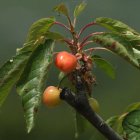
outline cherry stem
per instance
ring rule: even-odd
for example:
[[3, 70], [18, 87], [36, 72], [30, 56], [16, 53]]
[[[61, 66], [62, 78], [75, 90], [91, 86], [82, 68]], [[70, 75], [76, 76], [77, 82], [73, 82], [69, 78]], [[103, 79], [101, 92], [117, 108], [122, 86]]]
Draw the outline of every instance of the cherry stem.
[[68, 44], [68, 45], [72, 46], [73, 44], [71, 41], [71, 40], [66, 39], [62, 40]]
[[64, 75], [63, 79], [62, 77], [58, 84], [58, 88], [60, 88], [62, 83], [70, 74], [65, 74], [67, 75]]
[[107, 51], [111, 51], [103, 47], [93, 47], [95, 48], [91, 48], [84, 50], [84, 52], [93, 51], [102, 50]]
[[73, 23], [74, 28], [76, 25], [77, 18], [75, 16]]
[[74, 30], [74, 28], [72, 24], [71, 20], [69, 16], [67, 16], [70, 27], [70, 31], [73, 32]]
[[82, 45], [83, 47], [88, 45], [94, 42], [92, 40], [88, 40], [90, 41], [87, 41]]
[[56, 21], [55, 20], [54, 24], [59, 25], [62, 27], [63, 27], [69, 31], [71, 31], [66, 25], [60, 22]]
[[[83, 39], [83, 40], [80, 45], [80, 50], [85, 46], [85, 42], [91, 37], [95, 35], [99, 35], [103, 33], [104, 32], [94, 32], [96, 33], [92, 33], [87, 36], [84, 38]], [[91, 42], [90, 41], [90, 43], [91, 43]]]
[[78, 35], [78, 39], [84, 31], [85, 30], [89, 27], [97, 24], [94, 22], [92, 22], [88, 24], [83, 27], [80, 31]]

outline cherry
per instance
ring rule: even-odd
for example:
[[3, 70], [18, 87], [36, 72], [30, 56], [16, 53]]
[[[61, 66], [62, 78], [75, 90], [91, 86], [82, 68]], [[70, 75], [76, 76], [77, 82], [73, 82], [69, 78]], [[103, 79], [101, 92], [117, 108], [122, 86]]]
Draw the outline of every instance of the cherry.
[[61, 89], [56, 88], [58, 87], [52, 86], [50, 86], [46, 88], [43, 94], [43, 103], [49, 107], [54, 107], [58, 105], [58, 103], [59, 105], [61, 101], [60, 96]]
[[76, 56], [72, 54], [65, 51], [61, 51], [63, 52], [58, 53], [55, 58], [55, 63], [56, 67], [62, 71], [62, 72], [66, 73], [70, 73], [71, 72], [76, 68], [77, 64], [77, 60]]
[[94, 111], [97, 112], [99, 111], [99, 105], [98, 101], [94, 98], [90, 98], [88, 99], [89, 103], [89, 104]]

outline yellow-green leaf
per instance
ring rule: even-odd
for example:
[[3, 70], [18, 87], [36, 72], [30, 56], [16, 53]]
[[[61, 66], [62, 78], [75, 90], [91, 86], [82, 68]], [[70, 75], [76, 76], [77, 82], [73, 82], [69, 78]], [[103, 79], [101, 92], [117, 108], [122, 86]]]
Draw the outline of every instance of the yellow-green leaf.
[[56, 11], [63, 14], [64, 15], [68, 17], [69, 16], [69, 12], [68, 9], [64, 3], [62, 3], [58, 5], [53, 9]]
[[140, 102], [135, 102], [137, 103], [133, 103], [128, 106], [125, 110], [125, 112], [130, 112], [135, 110], [140, 109]]
[[74, 14], [75, 19], [77, 16], [79, 16], [79, 15], [85, 8], [87, 4], [84, 2], [81, 3], [81, 4], [75, 7]]

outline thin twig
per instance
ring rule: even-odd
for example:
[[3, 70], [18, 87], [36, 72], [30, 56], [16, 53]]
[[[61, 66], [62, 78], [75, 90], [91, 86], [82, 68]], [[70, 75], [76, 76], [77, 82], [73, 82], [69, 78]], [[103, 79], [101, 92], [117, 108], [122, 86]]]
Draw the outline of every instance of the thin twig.
[[67, 16], [70, 27], [71, 32], [75, 31], [74, 30], [74, 28], [72, 24], [71, 20], [69, 16]]
[[73, 25], [75, 28], [76, 24], [77, 18], [75, 17], [73, 21]]
[[94, 42], [92, 40], [88, 40], [90, 41], [87, 41], [82, 45], [83, 47], [88, 45]]
[[88, 24], [83, 27], [80, 31], [78, 35], [78, 39], [84, 31], [85, 30], [89, 27], [95, 25], [97, 23], [94, 22], [92, 22]]
[[112, 52], [108, 49], [103, 47], [93, 47], [95, 48], [90, 48], [83, 51], [85, 52], [92, 51], [96, 51], [101, 50]]
[[55, 20], [54, 24], [59, 25], [62, 27], [63, 27], [69, 31], [71, 30], [64, 24], [60, 22], [56, 21]]
[[99, 35], [104, 33], [102, 32], [94, 32], [96, 33], [92, 33], [87, 36], [83, 38], [83, 40], [80, 45], [80, 49], [84, 48], [82, 47], [84, 46], [86, 45], [84, 45], [87, 40], [91, 37], [95, 35]]
[[74, 44], [70, 41], [72, 40], [65, 39], [61, 40], [65, 42], [69, 45], [72, 46]]

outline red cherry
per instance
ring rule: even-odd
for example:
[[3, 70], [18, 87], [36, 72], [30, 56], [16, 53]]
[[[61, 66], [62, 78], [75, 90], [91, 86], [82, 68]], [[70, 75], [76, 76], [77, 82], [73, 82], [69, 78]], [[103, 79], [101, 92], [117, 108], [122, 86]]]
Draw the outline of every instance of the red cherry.
[[69, 53], [65, 51], [61, 52], [56, 55], [55, 62], [56, 67], [62, 71], [62, 72], [66, 73], [70, 73], [71, 72], [76, 68], [77, 64], [77, 59], [75, 55], [74, 57], [74, 55]]

